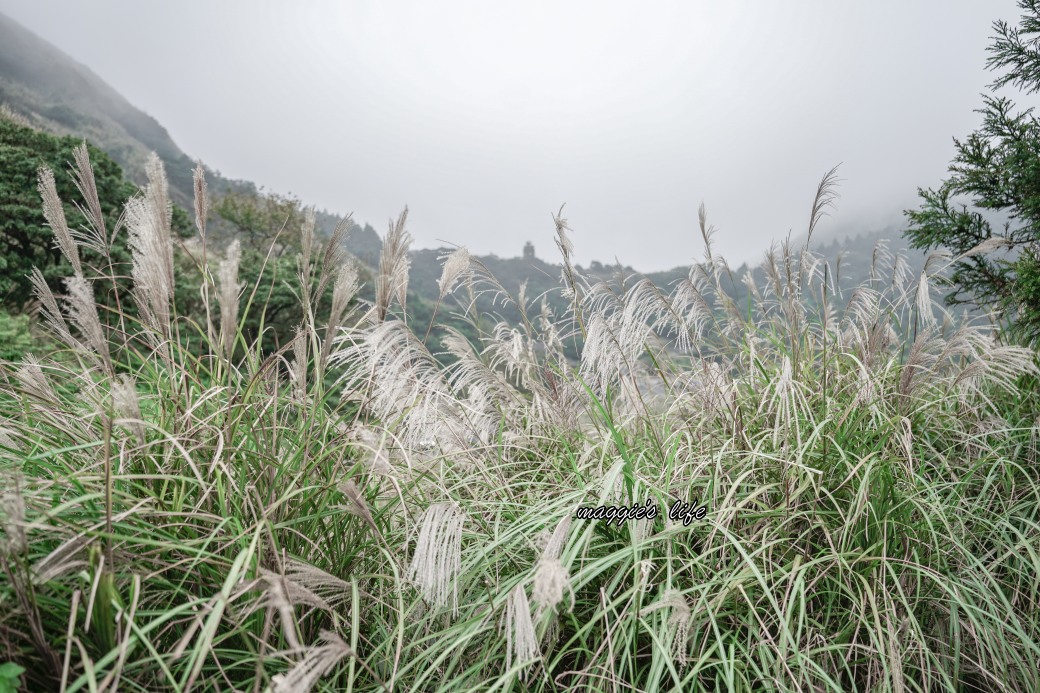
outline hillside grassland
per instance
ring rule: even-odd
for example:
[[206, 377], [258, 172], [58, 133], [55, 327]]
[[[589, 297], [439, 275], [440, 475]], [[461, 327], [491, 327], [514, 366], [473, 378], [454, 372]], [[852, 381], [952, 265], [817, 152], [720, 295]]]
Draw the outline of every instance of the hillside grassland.
[[[298, 239], [299, 330], [290, 342], [271, 352], [245, 326], [264, 294], [240, 280], [240, 246], [194, 253], [202, 313], [179, 315], [170, 202], [163, 164], [154, 156], [147, 165], [148, 184], [124, 207], [132, 288], [111, 306], [94, 300], [104, 286], [123, 281], [105, 261], [112, 224], [90, 197], [92, 172], [85, 147], [76, 160], [88, 233], [69, 229], [50, 177], [40, 176], [44, 214], [70, 270], [58, 293], [37, 272], [32, 281], [54, 348], [0, 363], [0, 659], [0, 684], [20, 678], [28, 690], [217, 691], [637, 690], [642, 691], [1040, 691], [1040, 484], [1037, 463], [1036, 353], [1002, 341], [988, 324], [955, 319], [932, 298], [949, 258], [937, 253], [917, 276], [880, 247], [861, 285], [834, 284], [834, 268], [807, 246], [774, 248], [758, 273], [744, 273], [747, 300], [738, 304], [722, 286], [732, 277], [702, 210], [703, 259], [667, 291], [645, 279], [621, 285], [589, 278], [574, 265], [567, 221], [557, 216], [556, 235], [563, 271], [552, 303], [511, 292], [462, 248], [445, 257], [438, 286], [441, 300], [491, 293], [521, 317], [513, 324], [462, 311], [476, 339], [449, 328], [435, 345], [421, 325], [402, 320], [410, 267], [406, 213], [386, 233], [370, 301], [357, 299], [361, 281], [333, 238], [322, 243], [310, 217]], [[577, 518], [578, 507], [660, 507], [657, 517], [614, 521]], [[194, 173], [195, 249], [207, 249], [207, 187], [203, 169]], [[827, 177], [812, 204], [813, 226], [833, 200], [833, 178]], [[699, 520], [680, 522], [666, 512], [676, 501], [706, 508]], [[331, 304], [320, 322], [314, 305], [330, 286]], [[639, 383], [655, 382], [654, 401]]]

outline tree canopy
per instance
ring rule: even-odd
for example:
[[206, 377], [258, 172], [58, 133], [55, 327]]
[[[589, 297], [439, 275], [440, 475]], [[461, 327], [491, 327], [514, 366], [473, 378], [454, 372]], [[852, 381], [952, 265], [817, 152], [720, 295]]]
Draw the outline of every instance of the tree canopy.
[[1040, 91], [1040, 0], [1021, 0], [1019, 4], [1024, 13], [1017, 27], [1002, 21], [995, 22], [987, 68], [1002, 72], [990, 86], [991, 93], [983, 95], [982, 125], [965, 139], [954, 139], [956, 154], [949, 167], [949, 175], [937, 189], [918, 189], [922, 206], [905, 212], [909, 222], [906, 234], [912, 246], [927, 250], [944, 249], [954, 256], [950, 280], [954, 290], [946, 297], [949, 304], [974, 303], [996, 309], [1004, 316], [1009, 334], [1029, 343], [1040, 339], [1040, 123], [1030, 109], [1018, 110], [1011, 99], [994, 92], [1009, 85], [1030, 93]]

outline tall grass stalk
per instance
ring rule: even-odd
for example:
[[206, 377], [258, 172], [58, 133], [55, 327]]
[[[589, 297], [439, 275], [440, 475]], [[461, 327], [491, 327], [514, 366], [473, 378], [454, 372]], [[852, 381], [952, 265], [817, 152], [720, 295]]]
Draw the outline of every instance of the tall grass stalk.
[[[673, 288], [638, 280], [591, 282], [573, 265], [568, 222], [555, 214], [565, 312], [509, 292], [464, 249], [446, 257], [440, 299], [472, 318], [478, 341], [449, 329], [442, 345], [430, 346], [405, 322], [409, 264], [406, 214], [390, 225], [372, 306], [357, 299], [358, 275], [341, 256], [339, 234], [322, 244], [308, 221], [298, 263], [304, 317], [296, 340], [273, 354], [242, 334], [247, 315], [264, 309], [264, 287], [239, 285], [234, 247], [207, 246], [205, 179], [194, 174], [205, 310], [198, 318], [176, 313], [171, 240], [164, 172], [153, 161], [145, 194], [127, 203], [136, 310], [121, 309], [116, 321], [94, 321], [90, 292], [117, 277], [72, 261], [87, 244], [112, 244], [83, 160], [78, 185], [93, 232], [65, 233], [51, 179], [41, 176], [42, 202], [74, 274], [68, 298], [55, 297], [39, 272], [33, 275], [45, 319], [61, 349], [0, 366], [0, 656], [23, 665], [30, 689], [165, 691], [471, 690], [894, 691], [1040, 690], [1040, 479], [1036, 469], [1035, 353], [1000, 341], [987, 327], [955, 320], [927, 296], [941, 262], [910, 283], [902, 260], [879, 245], [870, 279], [845, 295], [831, 279], [840, 272], [806, 247], [775, 246], [762, 262], [762, 286], [749, 274], [749, 302], [737, 307], [726, 289], [733, 280], [702, 208], [699, 217], [705, 257]], [[466, 312], [481, 291], [521, 308], [520, 325]], [[579, 519], [579, 507], [657, 508], [652, 519]], [[335, 286], [329, 324], [316, 325], [312, 281]], [[809, 232], [835, 200], [833, 170], [816, 190]]]

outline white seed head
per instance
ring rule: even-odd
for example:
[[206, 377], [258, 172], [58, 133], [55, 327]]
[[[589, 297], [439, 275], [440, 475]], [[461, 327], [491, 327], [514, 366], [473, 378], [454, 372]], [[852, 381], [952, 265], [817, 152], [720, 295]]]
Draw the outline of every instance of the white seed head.
[[128, 420], [125, 425], [129, 428], [140, 442], [144, 442], [145, 436], [145, 430], [141, 420], [141, 413], [136, 385], [132, 377], [124, 374], [114, 379], [111, 386], [111, 391], [114, 410], [119, 417]]
[[542, 560], [558, 560], [566, 543], [572, 519], [571, 515], [567, 514], [559, 522], [546, 543], [542, 556]]
[[461, 275], [469, 269], [470, 263], [470, 254], [466, 248], [461, 247], [451, 253], [443, 256], [439, 259], [444, 260], [442, 275], [438, 281], [439, 291], [439, 298], [443, 299], [446, 295], [452, 291], [456, 282]]
[[221, 344], [225, 357], [230, 360], [234, 350], [234, 342], [237, 331], [239, 304], [239, 293], [242, 287], [238, 280], [241, 252], [239, 240], [235, 239], [229, 246], [225, 254], [225, 258], [220, 261], [217, 275], [218, 283], [218, 291], [217, 295], [221, 313], [220, 334]]
[[308, 693], [321, 677], [345, 657], [353, 654], [349, 645], [338, 635], [329, 631], [322, 631], [320, 644], [308, 647], [304, 656], [289, 672], [272, 677], [272, 693]]
[[416, 547], [406, 578], [415, 583], [426, 600], [436, 607], [446, 607], [450, 603], [454, 614], [458, 614], [458, 592], [457, 579], [461, 564], [461, 538], [465, 515], [454, 502], [442, 502], [430, 506], [422, 515]]
[[74, 271], [78, 276], [83, 274], [77, 247], [69, 230], [61, 201], [56, 190], [55, 178], [52, 169], [45, 167], [40, 167], [38, 171], [38, 190], [42, 198], [44, 215], [48, 226], [53, 230], [55, 244], [72, 266]]
[[555, 609], [556, 605], [563, 600], [564, 592], [569, 589], [569, 576], [566, 569], [558, 559], [540, 560], [535, 570], [534, 583], [532, 594], [532, 600], [538, 607], [536, 617], [540, 617], [542, 613]]
[[519, 583], [510, 593], [507, 599], [504, 627], [506, 631], [507, 645], [507, 669], [512, 668], [514, 662], [526, 662], [534, 659], [539, 656], [538, 643], [531, 615], [530, 606], [523, 585]]
[[25, 507], [23, 495], [15, 479], [6, 475], [0, 477], [0, 484], [2, 488], [0, 492], [0, 526], [3, 530], [3, 536], [0, 536], [0, 551], [6, 555], [19, 555], [25, 552], [27, 547], [25, 528]]
[[92, 284], [79, 273], [65, 279], [66, 290], [68, 295], [67, 304], [71, 319], [83, 336], [86, 344], [106, 365], [109, 361], [109, 355], [108, 346], [99, 317], [94, 297]]

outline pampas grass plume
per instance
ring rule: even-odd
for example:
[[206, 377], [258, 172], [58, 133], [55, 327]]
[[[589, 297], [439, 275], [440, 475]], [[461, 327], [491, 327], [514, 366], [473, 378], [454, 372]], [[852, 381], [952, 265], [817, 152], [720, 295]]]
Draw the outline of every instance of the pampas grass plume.
[[455, 616], [458, 612], [458, 598], [457, 579], [461, 564], [461, 537], [465, 516], [462, 510], [453, 502], [443, 502], [432, 505], [424, 512], [420, 521], [419, 536], [407, 576], [409, 580], [415, 582], [425, 599], [436, 607], [446, 607], [450, 602]]

